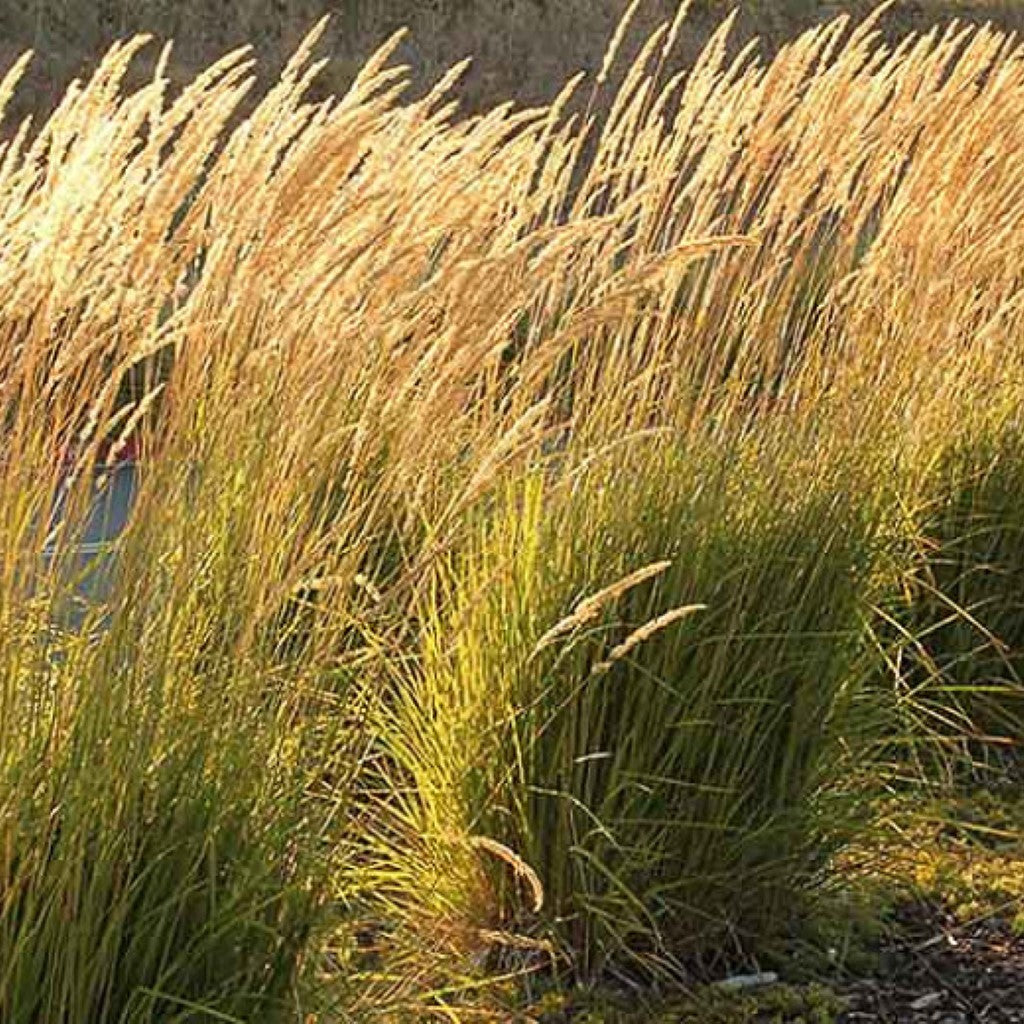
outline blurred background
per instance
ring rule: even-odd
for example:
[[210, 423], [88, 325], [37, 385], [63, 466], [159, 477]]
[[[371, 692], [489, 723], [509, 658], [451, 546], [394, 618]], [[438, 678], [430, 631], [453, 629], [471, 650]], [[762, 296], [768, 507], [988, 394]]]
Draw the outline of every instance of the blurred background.
[[[243, 0], [208, 2], [195, 0], [0, 0], [0, 67], [6, 67], [27, 48], [37, 54], [29, 77], [16, 99], [15, 114], [40, 113], [50, 109], [72, 79], [87, 72], [113, 40], [143, 31], [175, 42], [171, 79], [180, 84], [236, 45], [254, 43], [264, 80], [270, 80], [312, 25], [326, 13], [333, 17], [322, 51], [333, 59], [321, 81], [321, 91], [342, 90], [370, 53], [396, 30], [406, 25], [411, 31], [398, 56], [413, 69], [415, 83], [422, 89], [455, 62], [470, 54], [475, 59], [461, 96], [467, 109], [476, 109], [511, 98], [525, 105], [550, 100], [569, 76], [579, 70], [597, 71], [607, 42], [628, 5], [628, 0]], [[877, 0], [694, 0], [677, 53], [681, 63], [693, 58], [726, 13], [735, 9], [738, 17], [731, 44], [736, 47], [758, 35], [770, 53], [805, 28], [844, 11], [859, 19], [878, 6]], [[1018, 0], [897, 0], [885, 22], [885, 33], [898, 36], [957, 16], [974, 22], [991, 20], [1003, 28], [1024, 29], [1024, 4]], [[676, 0], [643, 0], [629, 36], [641, 40], [677, 6]]]

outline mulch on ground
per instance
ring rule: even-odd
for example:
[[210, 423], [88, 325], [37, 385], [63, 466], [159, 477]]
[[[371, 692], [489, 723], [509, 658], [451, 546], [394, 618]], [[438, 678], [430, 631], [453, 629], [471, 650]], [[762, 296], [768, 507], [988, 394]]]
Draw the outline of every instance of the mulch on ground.
[[900, 907], [896, 913], [894, 936], [883, 941], [876, 975], [848, 983], [840, 989], [847, 1006], [838, 1019], [839, 1024], [868, 1024], [872, 1022], [903, 1024], [1024, 1024], [1024, 935], [1011, 924], [1014, 907], [1007, 906], [1002, 913], [990, 913], [973, 920], [961, 921], [942, 904], [921, 901]]

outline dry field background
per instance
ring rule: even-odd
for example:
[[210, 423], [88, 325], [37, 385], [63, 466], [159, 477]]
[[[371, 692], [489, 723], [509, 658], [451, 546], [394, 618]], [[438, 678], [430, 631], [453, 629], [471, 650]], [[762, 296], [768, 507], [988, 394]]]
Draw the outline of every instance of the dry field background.
[[[422, 89], [458, 60], [471, 55], [475, 61], [459, 99], [470, 110], [510, 98], [529, 104], [551, 100], [567, 78], [578, 70], [597, 71], [607, 42], [628, 5], [628, 0], [235, 0], [227, 4], [179, 0], [1, 0], [0, 5], [0, 65], [30, 46], [39, 54], [13, 109], [19, 113], [48, 110], [72, 78], [87, 72], [111, 42], [143, 31], [176, 42], [170, 77], [180, 84], [237, 45], [252, 45], [260, 59], [264, 81], [269, 82], [312, 25], [325, 13], [333, 17], [322, 51], [333, 59], [320, 88], [335, 93], [347, 86], [367, 56], [398, 28], [408, 26], [411, 32], [396, 57], [411, 67], [413, 83]], [[735, 8], [740, 12], [733, 43], [736, 48], [757, 35], [769, 53], [787, 39], [843, 10], [862, 18], [878, 4], [870, 0], [698, 0], [683, 31], [673, 60], [681, 67], [692, 62], [724, 14]], [[990, 20], [1012, 31], [1024, 27], [1024, 8], [1015, 0], [898, 0], [884, 27], [891, 39], [956, 16], [972, 21]], [[640, 40], [676, 8], [672, 0], [652, 0], [637, 15], [633, 39]]]

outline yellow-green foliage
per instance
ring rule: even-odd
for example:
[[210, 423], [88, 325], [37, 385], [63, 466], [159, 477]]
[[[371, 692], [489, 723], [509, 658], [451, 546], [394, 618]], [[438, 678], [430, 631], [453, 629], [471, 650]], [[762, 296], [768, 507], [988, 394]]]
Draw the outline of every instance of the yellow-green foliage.
[[871, 879], [884, 879], [890, 897], [922, 898], [943, 904], [965, 923], [991, 915], [1006, 918], [1016, 929], [1024, 926], [1024, 809], [1016, 793], [996, 793], [976, 788], [958, 796], [915, 801], [893, 800], [881, 809], [884, 827], [843, 855], [843, 863], [860, 884]]
[[828, 988], [819, 984], [800, 986], [774, 984], [749, 992], [731, 992], [709, 986], [700, 986], [684, 999], [669, 999], [637, 1006], [635, 999], [603, 997], [599, 992], [580, 1002], [556, 993], [538, 999], [526, 1012], [543, 1024], [562, 1024], [564, 1020], [582, 1021], [586, 1024], [833, 1024], [843, 1007], [843, 1002]]
[[478, 834], [495, 837], [520, 854], [540, 879], [531, 887], [506, 863], [491, 863], [505, 898], [474, 896], [479, 927], [510, 930], [548, 921], [578, 966], [595, 972], [628, 952], [670, 958], [726, 932], [762, 937], [785, 927], [793, 890], [821, 865], [835, 834], [821, 834], [819, 798], [848, 758], [860, 617], [870, 597], [870, 570], [879, 527], [862, 503], [861, 475], [815, 454], [816, 479], [810, 482], [792, 462], [796, 439], [790, 433], [784, 445], [718, 441], [713, 451], [692, 451], [639, 438], [609, 466], [579, 466], [547, 488], [538, 480], [491, 512], [479, 540], [452, 566], [447, 595], [435, 596], [427, 610], [424, 657], [387, 702], [385, 744], [411, 794], [405, 812], [426, 845], [411, 862], [405, 849], [394, 850], [395, 884], [435, 897], [461, 884], [449, 847]]

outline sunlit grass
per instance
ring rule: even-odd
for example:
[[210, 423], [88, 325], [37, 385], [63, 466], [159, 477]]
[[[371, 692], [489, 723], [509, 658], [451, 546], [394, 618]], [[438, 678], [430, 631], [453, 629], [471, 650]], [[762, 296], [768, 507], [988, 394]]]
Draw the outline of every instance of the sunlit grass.
[[[730, 59], [725, 23], [689, 75], [663, 79], [686, 9], [655, 32], [612, 95], [604, 94], [618, 36], [593, 91], [575, 79], [551, 106], [457, 117], [457, 68], [420, 102], [406, 102], [388, 42], [343, 98], [309, 104], [316, 32], [249, 117], [234, 116], [252, 81], [245, 53], [230, 55], [170, 102], [162, 74], [134, 93], [121, 84], [139, 42], [116, 48], [44, 125], [18, 130], [0, 155], [0, 522], [0, 1015], [5, 1021], [261, 1019], [299, 1008], [315, 973], [352, 1013], [391, 1019], [476, 998], [493, 971], [643, 978], [713, 972], [774, 941], [824, 879], [874, 777], [910, 777], [925, 743], [971, 750], [965, 731], [1015, 741], [1017, 722], [977, 682], [1016, 680], [1019, 305], [1024, 57], [996, 32], [949, 29], [884, 49], [868, 23], [852, 33], [843, 18], [801, 37], [764, 65], [749, 51]], [[116, 543], [109, 588], [68, 625], [77, 542], [98, 468], [131, 438], [142, 454], [132, 520]], [[70, 479], [67, 513], [54, 534], [50, 507]]]

